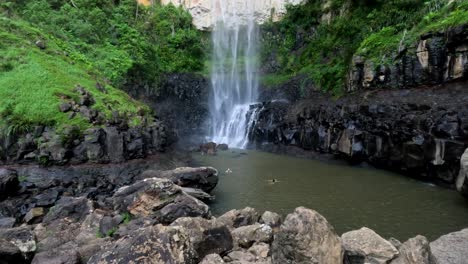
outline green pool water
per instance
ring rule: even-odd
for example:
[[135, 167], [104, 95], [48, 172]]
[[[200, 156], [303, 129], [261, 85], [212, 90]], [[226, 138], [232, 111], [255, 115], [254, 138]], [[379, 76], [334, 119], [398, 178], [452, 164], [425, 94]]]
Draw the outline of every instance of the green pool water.
[[[433, 240], [444, 234], [468, 227], [468, 201], [455, 191], [439, 187], [400, 175], [380, 170], [332, 164], [319, 161], [291, 157], [255, 151], [230, 150], [213, 156], [194, 154], [194, 158], [197, 165], [213, 166], [219, 170], [220, 181], [213, 193], [217, 198], [210, 205], [214, 214], [219, 215], [231, 209], [239, 209], [248, 206], [253, 207], [262, 212], [268, 210], [285, 215], [291, 212], [298, 206], [304, 206], [316, 210], [327, 218], [339, 234], [365, 226], [374, 230], [384, 237], [393, 237], [403, 240], [421, 234]], [[276, 179], [277, 183], [272, 183], [271, 179]]]

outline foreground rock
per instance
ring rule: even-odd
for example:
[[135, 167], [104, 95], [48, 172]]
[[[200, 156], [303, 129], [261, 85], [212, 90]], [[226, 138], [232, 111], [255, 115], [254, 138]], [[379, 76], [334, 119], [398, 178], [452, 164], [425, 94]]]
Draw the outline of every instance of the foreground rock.
[[189, 264], [196, 263], [195, 252], [185, 229], [180, 227], [167, 227], [160, 225], [155, 226], [139, 230], [130, 237], [125, 237], [117, 241], [111, 246], [103, 250], [91, 258], [88, 263], [91, 264], [125, 264], [134, 262], [143, 263], [147, 263], [164, 264], [168, 263], [179, 264]]
[[430, 247], [429, 242], [426, 237], [422, 236], [418, 236], [410, 239], [404, 243], [399, 247], [399, 256], [395, 259], [391, 261], [391, 264], [436, 264], [434, 257], [432, 255]]
[[30, 227], [19, 227], [15, 228], [5, 229], [0, 229], [0, 241], [7, 241], [8, 243], [4, 242], [0, 243], [0, 255], [4, 255], [6, 259], [7, 258], [17, 258], [17, 252], [19, 251], [25, 260], [30, 260], [34, 254], [37, 249], [36, 238]]
[[175, 226], [180, 226], [186, 229], [192, 244], [197, 255], [197, 259], [203, 259], [206, 255], [215, 254], [223, 255], [230, 251], [233, 247], [233, 239], [231, 233], [227, 227], [221, 224], [214, 219], [210, 220], [198, 217], [192, 218], [184, 217], [186, 218], [179, 218], [170, 225]]
[[312, 210], [301, 207], [296, 209], [293, 213], [287, 216], [279, 231], [275, 236], [275, 239], [272, 245], [272, 259], [273, 263], [340, 263], [343, 261], [343, 251], [341, 241], [332, 227], [323, 216]]
[[217, 219], [218, 222], [226, 226], [232, 230], [232, 229], [240, 227], [254, 224], [258, 221], [259, 217], [258, 213], [255, 209], [248, 207], [245, 208], [240, 210], [235, 210], [235, 209], [227, 212], [218, 218]]
[[218, 171], [211, 167], [201, 167], [195, 168], [187, 167], [184, 167], [173, 170], [160, 172], [151, 170], [145, 171], [142, 175], [143, 178], [165, 178], [171, 180], [175, 184], [179, 186], [185, 187], [189, 187], [202, 190], [206, 192], [211, 192], [216, 186], [218, 182]]
[[16, 263], [20, 264], [27, 263], [18, 247], [13, 244], [5, 239], [0, 239], [0, 264]]
[[271, 227], [264, 224], [256, 224], [247, 226], [243, 226], [235, 229], [232, 232], [236, 247], [249, 248], [255, 243], [261, 243], [259, 242], [270, 243], [273, 239], [273, 231]]
[[430, 247], [433, 255], [438, 264], [456, 264], [467, 263], [468, 257], [468, 229], [465, 229], [458, 232], [451, 233], [440, 237], [440, 238], [430, 243]]
[[[90, 170], [89, 174], [55, 174], [53, 170], [36, 169], [26, 174], [22, 168], [6, 175], [29, 175], [20, 184], [21, 188], [5, 200], [0, 202], [0, 263], [67, 264], [96, 263], [196, 263], [271, 264], [304, 263], [357, 264], [370, 263], [403, 264], [433, 264], [428, 241], [424, 237], [418, 236], [402, 244], [394, 239], [391, 244], [371, 230], [365, 228], [344, 234], [342, 242], [326, 219], [315, 211], [299, 207], [283, 221], [280, 215], [268, 211], [261, 214], [251, 207], [229, 211], [217, 218], [212, 217], [208, 206], [191, 195], [209, 195], [201, 190], [177, 185], [188, 185], [208, 189], [214, 188], [210, 179], [217, 179], [216, 170], [208, 168], [182, 168], [170, 171], [153, 171], [145, 175], [141, 172], [147, 170], [130, 166], [125, 171], [119, 170], [117, 174], [91, 173], [97, 170]], [[467, 237], [465, 230], [441, 238], [431, 244], [436, 259], [441, 263], [460, 263], [468, 257], [465, 253]], [[53, 174], [46, 177], [42, 174]]]
[[167, 179], [153, 178], [148, 178], [129, 186], [122, 187], [114, 194], [113, 199], [114, 209], [119, 210], [123, 212], [128, 211], [134, 216], [147, 217], [151, 217], [155, 219], [160, 223], [169, 224], [178, 218], [183, 217], [209, 217], [210, 213], [207, 205], [195, 198], [184, 193], [181, 188], [176, 185], [171, 181]]
[[399, 254], [398, 250], [388, 241], [384, 239], [372, 230], [364, 227], [359, 230], [351, 231], [344, 234], [342, 236], [343, 245], [345, 249], [345, 254], [350, 264], [372, 263], [379, 264], [385, 264], [394, 258]]

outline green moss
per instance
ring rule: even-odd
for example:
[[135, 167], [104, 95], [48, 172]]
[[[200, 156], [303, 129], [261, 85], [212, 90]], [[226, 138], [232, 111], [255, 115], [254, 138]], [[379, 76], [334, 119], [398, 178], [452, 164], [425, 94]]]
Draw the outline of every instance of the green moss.
[[407, 33], [399, 32], [393, 27], [384, 27], [381, 31], [372, 34], [363, 41], [358, 49], [357, 54], [371, 59], [376, 63], [386, 63], [385, 58], [391, 54], [397, 51], [399, 44], [403, 41], [403, 36]]
[[280, 85], [286, 82], [291, 79], [292, 76], [289, 74], [267, 74], [269, 75], [265, 75], [261, 76], [261, 80], [260, 80], [262, 84], [263, 85], [267, 87], [272, 87]]

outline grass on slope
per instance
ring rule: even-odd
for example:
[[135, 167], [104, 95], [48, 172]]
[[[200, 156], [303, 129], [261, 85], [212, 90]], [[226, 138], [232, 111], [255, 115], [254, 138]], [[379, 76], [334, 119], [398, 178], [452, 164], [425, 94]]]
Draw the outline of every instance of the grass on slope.
[[[110, 117], [113, 111], [118, 111], [125, 114], [131, 118], [136, 116], [139, 110], [150, 111], [146, 106], [132, 99], [126, 93], [107, 85], [107, 95], [96, 88], [96, 81], [103, 82], [96, 74], [92, 74], [88, 64], [82, 60], [80, 54], [67, 49], [67, 53], [61, 47], [65, 44], [45, 34], [24, 22], [0, 17], [0, 124], [10, 132], [17, 130], [27, 130], [36, 125], [43, 125], [52, 126], [60, 129], [66, 125], [77, 125], [82, 129], [92, 126], [84, 118], [79, 115], [69, 120], [68, 114], [59, 112], [58, 107], [62, 101], [61, 96], [67, 96], [78, 100], [78, 94], [73, 90], [78, 84], [87, 89], [93, 96], [96, 102], [92, 107]], [[46, 42], [47, 48], [43, 50], [39, 49], [35, 44], [38, 39]], [[137, 118], [131, 120], [134, 125], [139, 122]]]
[[[453, 1], [438, 10], [431, 12], [424, 16], [422, 20], [413, 28], [406, 32], [397, 31], [394, 27], [385, 27], [379, 31], [368, 36], [361, 44], [356, 54], [362, 55], [372, 60], [377, 63], [382, 63], [386, 64], [391, 63], [391, 58], [387, 55], [391, 55], [397, 51], [400, 44], [410, 45], [415, 43], [420, 36], [425, 33], [443, 31], [456, 26], [466, 24], [468, 23], [468, 2], [458, 1]], [[386, 54], [388, 58], [384, 58]]]

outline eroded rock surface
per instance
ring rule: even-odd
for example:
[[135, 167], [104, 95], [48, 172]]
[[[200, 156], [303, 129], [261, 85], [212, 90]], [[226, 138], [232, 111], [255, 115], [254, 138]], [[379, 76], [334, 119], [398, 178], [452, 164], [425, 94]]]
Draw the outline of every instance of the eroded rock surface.
[[458, 232], [455, 232], [442, 236], [436, 240], [430, 243], [430, 247], [436, 261], [440, 264], [442, 263], [447, 264], [458, 264], [465, 263], [468, 259], [468, 229], [465, 229]]
[[340, 263], [343, 261], [343, 250], [340, 238], [337, 235], [332, 227], [323, 216], [312, 210], [301, 207], [295, 210], [294, 213], [288, 215], [285, 220], [280, 229], [276, 235], [272, 245], [272, 259], [273, 263]]
[[196, 263], [195, 253], [189, 237], [184, 228], [180, 227], [167, 227], [160, 225], [139, 230], [130, 237], [125, 237], [117, 241], [111, 246], [103, 250], [91, 258], [88, 263], [91, 264], [102, 264], [106, 263], [113, 264], [124, 264], [133, 262], [161, 264], [171, 263], [178, 264], [187, 264]]
[[410, 239], [402, 244], [399, 248], [399, 256], [395, 259], [391, 261], [391, 264], [436, 264], [434, 257], [432, 255], [430, 247], [429, 242], [426, 237], [420, 235]]
[[371, 229], [365, 227], [358, 230], [348, 232], [342, 235], [343, 246], [344, 246], [346, 256], [351, 264], [368, 263], [385, 264], [394, 258], [399, 254], [398, 250], [389, 242], [381, 237]]

